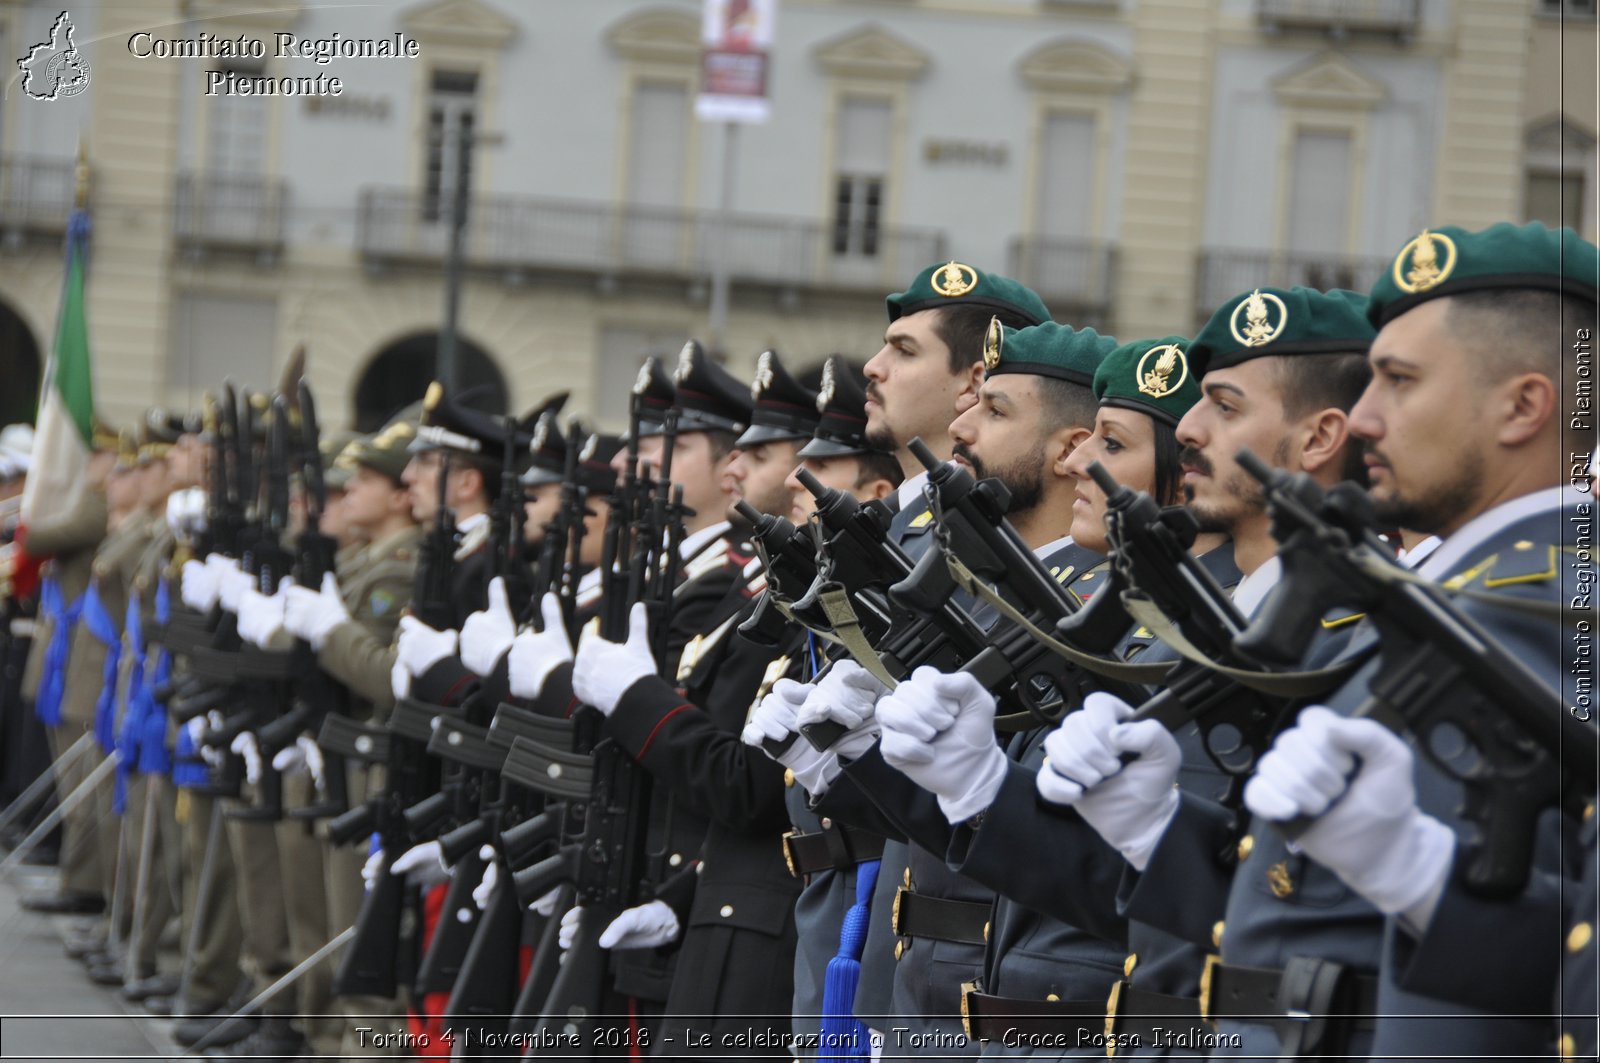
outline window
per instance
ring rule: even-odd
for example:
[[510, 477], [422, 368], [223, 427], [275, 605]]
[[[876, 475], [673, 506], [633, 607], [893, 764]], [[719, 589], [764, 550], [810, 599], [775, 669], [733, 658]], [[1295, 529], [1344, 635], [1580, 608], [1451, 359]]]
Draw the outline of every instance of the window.
[[628, 197], [631, 203], [648, 206], [677, 207], [683, 202], [687, 147], [689, 136], [689, 90], [685, 84], [641, 82], [634, 88], [630, 127]]
[[1541, 14], [1552, 16], [1569, 15], [1582, 16], [1591, 18], [1595, 16], [1597, 9], [1596, 0], [1539, 0], [1538, 9]]
[[1095, 139], [1095, 120], [1091, 115], [1052, 111], [1045, 119], [1039, 151], [1037, 233], [1044, 237], [1085, 238], [1090, 234], [1094, 168], [1096, 160]]
[[884, 210], [885, 180], [888, 171], [891, 122], [891, 106], [888, 101], [850, 98], [842, 102], [838, 113], [832, 233], [832, 249], [836, 256], [876, 257], [879, 253]]
[[1530, 171], [1525, 175], [1524, 192], [1524, 218], [1529, 221], [1539, 221], [1555, 228], [1568, 226], [1581, 231], [1584, 200], [1584, 176], [1581, 171], [1557, 172]]
[[[214, 176], [259, 177], [264, 174], [269, 100], [267, 96], [226, 94], [209, 101], [209, 119], [207, 129], [207, 172]], [[235, 61], [223, 64], [222, 69], [244, 78], [260, 77], [265, 73], [262, 62]]]
[[1352, 148], [1350, 135], [1342, 132], [1301, 130], [1296, 134], [1292, 164], [1287, 249], [1297, 255], [1341, 257], [1347, 249]]
[[[470, 145], [465, 160], [461, 156], [463, 138], [469, 143], [475, 127], [478, 78], [474, 72], [435, 71], [432, 76], [427, 131], [425, 166], [423, 178], [422, 219], [428, 222], [437, 222], [449, 215], [451, 199], [466, 164], [470, 164]], [[470, 172], [465, 177], [470, 184]]]

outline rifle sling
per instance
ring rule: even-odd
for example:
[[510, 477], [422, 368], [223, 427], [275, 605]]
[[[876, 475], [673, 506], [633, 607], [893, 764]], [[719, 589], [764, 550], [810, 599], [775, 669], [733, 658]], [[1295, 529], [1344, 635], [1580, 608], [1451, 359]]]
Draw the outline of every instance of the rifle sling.
[[1129, 615], [1186, 659], [1230, 678], [1244, 686], [1272, 696], [1292, 699], [1310, 696], [1325, 692], [1342, 683], [1366, 662], [1366, 657], [1359, 657], [1325, 669], [1295, 672], [1271, 673], [1226, 666], [1208, 657], [1188, 640], [1174, 623], [1149, 599], [1134, 591], [1124, 592], [1122, 600]]
[[1156, 685], [1163, 681], [1173, 666], [1171, 662], [1156, 664], [1131, 664], [1100, 657], [1074, 649], [1042, 630], [972, 572], [953, 552], [946, 550], [944, 554], [952, 578], [966, 592], [990, 605], [1006, 619], [1020, 627], [1039, 643], [1068, 661], [1088, 670], [1111, 679], [1135, 684]]
[[898, 685], [861, 630], [859, 620], [850, 604], [848, 594], [842, 586], [836, 583], [828, 583], [826, 589], [819, 594], [818, 599], [837, 639], [862, 667], [892, 691]]

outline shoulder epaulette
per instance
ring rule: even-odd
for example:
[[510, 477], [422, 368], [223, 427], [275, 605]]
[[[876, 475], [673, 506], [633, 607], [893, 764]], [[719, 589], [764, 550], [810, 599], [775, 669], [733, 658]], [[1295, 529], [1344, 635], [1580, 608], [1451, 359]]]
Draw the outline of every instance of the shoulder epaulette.
[[933, 513], [929, 510], [921, 513], [910, 520], [907, 526], [909, 530], [920, 530], [930, 525], [934, 519]]

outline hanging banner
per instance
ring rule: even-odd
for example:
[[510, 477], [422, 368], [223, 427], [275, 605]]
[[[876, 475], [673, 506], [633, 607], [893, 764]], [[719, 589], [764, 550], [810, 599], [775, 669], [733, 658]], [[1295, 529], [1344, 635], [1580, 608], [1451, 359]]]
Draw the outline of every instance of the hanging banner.
[[703, 121], [762, 123], [769, 119], [768, 76], [778, 0], [705, 0], [702, 33], [703, 52], [701, 90], [696, 102], [696, 116]]

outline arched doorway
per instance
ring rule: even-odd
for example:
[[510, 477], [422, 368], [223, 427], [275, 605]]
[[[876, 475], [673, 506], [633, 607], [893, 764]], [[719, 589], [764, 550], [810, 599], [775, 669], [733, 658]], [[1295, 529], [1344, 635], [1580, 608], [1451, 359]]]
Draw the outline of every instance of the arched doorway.
[[[353, 424], [357, 431], [370, 432], [382, 426], [396, 411], [420, 399], [434, 376], [438, 339], [437, 332], [424, 332], [405, 337], [388, 345], [369, 362], [355, 390]], [[470, 407], [502, 415], [508, 408], [508, 393], [503, 375], [485, 351], [465, 338], [457, 336], [457, 365], [458, 393], [473, 392], [466, 401]]]
[[0, 380], [5, 383], [0, 389], [0, 427], [17, 422], [34, 422], [41, 379], [42, 365], [39, 348], [29, 327], [9, 306], [0, 302]]

